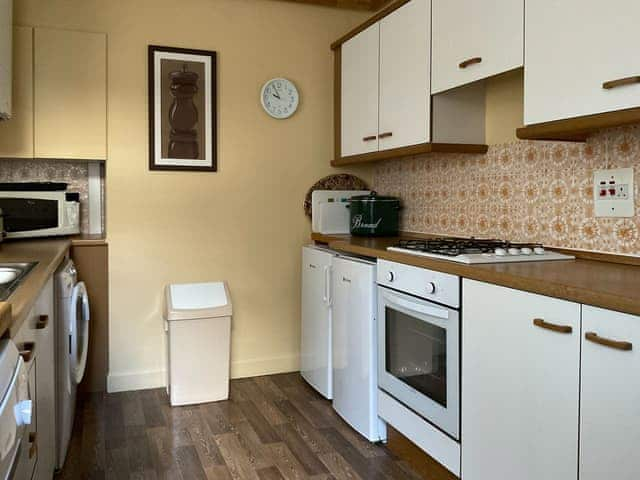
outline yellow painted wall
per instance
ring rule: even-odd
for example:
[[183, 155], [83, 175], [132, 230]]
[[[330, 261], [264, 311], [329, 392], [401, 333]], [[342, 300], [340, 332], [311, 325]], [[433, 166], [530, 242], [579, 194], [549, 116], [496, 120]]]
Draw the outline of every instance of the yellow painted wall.
[[[191, 282], [226, 279], [229, 283], [234, 305], [232, 353], [232, 375], [237, 377], [298, 369], [299, 356], [300, 292], [300, 246], [309, 240], [309, 222], [301, 210], [305, 191], [319, 178], [336, 170], [329, 167], [333, 144], [332, 97], [333, 65], [329, 43], [367, 16], [361, 13], [264, 0], [22, 0], [15, 2], [15, 23], [102, 32], [108, 33], [108, 104], [107, 227], [110, 250], [110, 388], [121, 389], [158, 386], [164, 383], [165, 346], [161, 312], [164, 285], [170, 282]], [[219, 91], [219, 173], [165, 173], [148, 171], [147, 44], [214, 50], [218, 51]], [[258, 96], [263, 83], [273, 76], [287, 76], [296, 82], [301, 92], [301, 108], [293, 118], [283, 121], [271, 120], [261, 109]], [[370, 172], [361, 168], [357, 172], [369, 181]]]
[[491, 78], [486, 81], [486, 143], [490, 145], [511, 142], [517, 140], [515, 133], [517, 127], [521, 127], [523, 123], [523, 95], [524, 91], [523, 86], [524, 79], [523, 70], [519, 69], [508, 73]]

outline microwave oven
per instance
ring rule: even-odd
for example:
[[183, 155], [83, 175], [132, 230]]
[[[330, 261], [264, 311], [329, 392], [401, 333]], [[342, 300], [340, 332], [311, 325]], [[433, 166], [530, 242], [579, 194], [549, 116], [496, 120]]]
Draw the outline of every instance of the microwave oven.
[[79, 193], [67, 192], [67, 183], [9, 183], [0, 185], [0, 208], [2, 212], [5, 235], [6, 239], [72, 235], [80, 233], [80, 210]]

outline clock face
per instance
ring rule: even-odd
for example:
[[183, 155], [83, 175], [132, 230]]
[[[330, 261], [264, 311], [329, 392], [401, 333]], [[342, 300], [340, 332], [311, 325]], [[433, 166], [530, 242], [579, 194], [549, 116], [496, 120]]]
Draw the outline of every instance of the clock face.
[[261, 94], [261, 102], [263, 107], [268, 114], [274, 118], [279, 119], [284, 119], [290, 117], [297, 110], [299, 102], [299, 94], [295, 85], [290, 81], [284, 78], [275, 78], [270, 80], [263, 86]]

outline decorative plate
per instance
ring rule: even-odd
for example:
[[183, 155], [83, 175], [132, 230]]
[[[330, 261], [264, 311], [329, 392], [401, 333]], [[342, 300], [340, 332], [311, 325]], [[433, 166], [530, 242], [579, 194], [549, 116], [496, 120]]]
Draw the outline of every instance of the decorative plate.
[[324, 177], [313, 185], [308, 191], [303, 204], [305, 213], [309, 217], [311, 217], [311, 210], [312, 204], [311, 202], [312, 192], [316, 190], [370, 190], [365, 181], [351, 174], [335, 174]]

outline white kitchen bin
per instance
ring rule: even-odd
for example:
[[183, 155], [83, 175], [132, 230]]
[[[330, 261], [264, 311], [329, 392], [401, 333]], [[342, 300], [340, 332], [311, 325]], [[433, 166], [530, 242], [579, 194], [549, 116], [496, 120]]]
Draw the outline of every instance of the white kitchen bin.
[[175, 284], [166, 286], [164, 315], [167, 338], [168, 379], [167, 386], [171, 405], [175, 406], [202, 403], [228, 399], [229, 385], [230, 338], [232, 307], [231, 300], [226, 282], [215, 282], [211, 283]]

